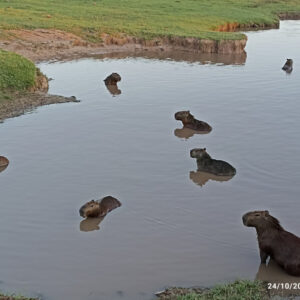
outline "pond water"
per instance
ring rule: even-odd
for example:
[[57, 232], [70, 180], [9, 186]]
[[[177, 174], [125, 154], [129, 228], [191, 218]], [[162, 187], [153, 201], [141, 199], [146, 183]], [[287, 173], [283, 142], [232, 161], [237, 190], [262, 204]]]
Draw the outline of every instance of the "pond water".
[[[97, 57], [72, 61], [40, 64], [41, 70], [54, 80], [50, 82], [50, 93], [68, 96], [75, 95], [82, 102], [47, 106], [0, 124], [1, 153], [10, 159], [10, 166], [0, 174], [1, 206], [0, 289], [8, 291], [16, 291], [31, 295], [41, 294], [46, 299], [113, 299], [152, 299], [153, 293], [168, 286], [208, 286], [241, 278], [254, 279], [259, 269], [259, 258], [255, 230], [242, 225], [241, 215], [249, 210], [266, 209], [280, 220], [284, 228], [300, 235], [299, 200], [300, 163], [299, 159], [300, 133], [299, 119], [300, 105], [300, 51], [300, 21], [284, 21], [279, 30], [248, 32], [247, 57], [234, 58], [210, 57], [187, 59], [165, 54], [160, 60], [146, 54], [142, 57], [113, 56], [109, 58]], [[196, 160], [189, 157], [189, 151], [196, 147], [206, 147], [210, 156], [230, 162], [238, 171], [231, 180], [197, 173]], [[84, 224], [77, 211], [89, 199], [98, 199], [110, 194], [122, 201], [122, 206], [106, 216], [100, 223]], [[214, 129], [208, 134], [193, 134], [182, 131], [182, 124], [174, 119], [174, 112], [188, 109], [195, 117], [209, 123]], [[118, 87], [121, 93], [113, 97], [103, 83], [103, 79], [112, 72], [117, 72], [123, 77]], [[286, 58], [294, 58], [294, 71], [288, 75], [281, 70]]]

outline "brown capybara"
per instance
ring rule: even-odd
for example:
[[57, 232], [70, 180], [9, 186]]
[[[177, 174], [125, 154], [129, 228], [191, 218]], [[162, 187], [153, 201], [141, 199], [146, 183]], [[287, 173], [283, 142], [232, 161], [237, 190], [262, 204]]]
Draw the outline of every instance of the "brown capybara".
[[121, 81], [121, 76], [117, 73], [113, 73], [107, 77], [104, 81], [106, 85], [116, 85], [117, 83], [117, 82]]
[[284, 230], [277, 219], [269, 214], [267, 210], [265, 211], [255, 211], [249, 212], [243, 215], [243, 224], [248, 227], [256, 227], [257, 235], [260, 253], [261, 263], [266, 263], [268, 257], [271, 258], [289, 274], [295, 276], [300, 276], [300, 238], [293, 234]]
[[180, 120], [183, 124], [184, 127], [192, 129], [198, 131], [210, 132], [212, 129], [212, 127], [207, 123], [203, 121], [200, 121], [194, 118], [194, 116], [189, 112], [191, 111], [180, 111], [176, 113], [175, 114], [175, 118], [176, 120]]
[[9, 160], [5, 157], [4, 156], [0, 156], [0, 172], [6, 169], [9, 164]]
[[218, 176], [234, 176], [236, 173], [236, 169], [228, 163], [224, 161], [220, 160], [216, 160], [212, 158], [211, 157], [206, 151], [206, 148], [200, 149], [202, 148], [195, 148], [190, 151], [190, 156], [197, 159], [197, 163], [198, 171], [201, 171], [211, 173]]
[[282, 66], [282, 70], [286, 71], [287, 73], [291, 73], [293, 69], [293, 60], [291, 59], [287, 59], [287, 60], [283, 67]]
[[121, 206], [121, 203], [115, 198], [111, 196], [107, 196], [103, 198], [103, 199], [95, 201], [96, 200], [92, 200], [88, 202], [81, 207], [79, 211], [80, 215], [84, 218], [89, 218], [87, 217], [95, 218], [102, 217], [106, 215], [109, 212], [116, 208]]

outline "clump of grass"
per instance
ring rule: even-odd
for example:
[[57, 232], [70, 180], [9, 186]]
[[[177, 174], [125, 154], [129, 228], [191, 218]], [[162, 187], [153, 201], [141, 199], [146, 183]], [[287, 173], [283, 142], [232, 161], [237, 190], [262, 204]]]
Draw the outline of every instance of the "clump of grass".
[[260, 281], [238, 280], [228, 284], [218, 285], [210, 289], [206, 288], [176, 288], [176, 287], [168, 289], [161, 293], [159, 293], [158, 298], [161, 300], [242, 300], [270, 300], [269, 294], [266, 287], [266, 284]]
[[37, 72], [34, 63], [27, 59], [15, 53], [2, 50], [0, 50], [0, 90], [2, 90], [2, 97], [5, 97], [4, 90], [8, 89], [13, 90], [26, 90], [33, 86], [34, 86]]
[[0, 300], [40, 300], [37, 298], [29, 298], [21, 295], [17, 295], [11, 294], [13, 295], [7, 295], [0, 293]]

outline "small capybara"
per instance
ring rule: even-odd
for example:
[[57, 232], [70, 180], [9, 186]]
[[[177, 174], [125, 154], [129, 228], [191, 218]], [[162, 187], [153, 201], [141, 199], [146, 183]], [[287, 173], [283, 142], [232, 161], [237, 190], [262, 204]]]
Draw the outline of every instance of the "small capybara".
[[9, 160], [5, 157], [4, 156], [0, 156], [0, 172], [6, 169], [9, 164]]
[[283, 67], [282, 66], [282, 70], [286, 71], [287, 73], [291, 73], [293, 69], [293, 60], [291, 59], [287, 59], [287, 60]]
[[257, 235], [260, 253], [261, 263], [266, 263], [268, 257], [271, 258], [289, 274], [295, 276], [300, 276], [300, 238], [293, 234], [284, 230], [279, 221], [275, 217], [271, 216], [267, 210], [265, 211], [254, 211], [244, 214], [242, 218], [244, 225], [248, 227], [256, 227]]
[[86, 218], [90, 217], [93, 218], [103, 217], [104, 216], [108, 213], [116, 208], [121, 206], [121, 203], [115, 198], [111, 196], [107, 196], [102, 199], [97, 201], [93, 200], [90, 201], [85, 204], [80, 208], [79, 213], [81, 217]]
[[218, 176], [234, 176], [236, 173], [236, 169], [228, 163], [224, 161], [212, 159], [210, 155], [206, 152], [206, 148], [200, 149], [202, 148], [195, 148], [190, 151], [190, 156], [197, 159], [197, 163], [198, 171], [201, 171], [211, 173]]
[[113, 73], [110, 75], [105, 79], [104, 80], [105, 84], [108, 85], [116, 85], [117, 83], [117, 82], [121, 81], [121, 76], [117, 73]]
[[175, 119], [178, 120], [182, 121], [184, 127], [192, 129], [198, 131], [210, 132], [212, 129], [212, 128], [208, 123], [195, 119], [193, 115], [189, 112], [191, 111], [180, 111], [176, 113], [175, 114]]

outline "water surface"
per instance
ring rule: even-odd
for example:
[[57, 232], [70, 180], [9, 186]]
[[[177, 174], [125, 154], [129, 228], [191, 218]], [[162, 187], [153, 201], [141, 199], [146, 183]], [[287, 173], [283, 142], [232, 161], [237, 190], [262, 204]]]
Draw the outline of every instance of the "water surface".
[[[68, 96], [75, 95], [82, 102], [46, 106], [20, 117], [8, 120], [0, 125], [1, 153], [9, 158], [11, 164], [0, 175], [1, 204], [0, 221], [0, 258], [0, 289], [21, 292], [30, 295], [42, 294], [45, 299], [113, 299], [151, 299], [153, 293], [169, 285], [191, 286], [196, 285], [207, 286], [240, 278], [254, 279], [259, 268], [258, 250], [254, 229], [243, 227], [241, 219], [243, 213], [256, 209], [267, 209], [280, 220], [285, 228], [300, 235], [299, 200], [300, 163], [299, 159], [300, 133], [299, 121], [300, 67], [300, 21], [286, 21], [281, 23], [281, 30], [248, 32], [247, 59], [219, 60], [207, 57], [186, 62], [175, 59], [97, 57], [68, 62], [40, 64], [42, 71], [55, 80], [50, 82], [50, 93]], [[233, 179], [220, 181], [197, 173], [196, 161], [189, 157], [189, 150], [196, 147], [206, 147], [211, 157], [228, 161], [238, 170]], [[77, 209], [89, 199], [97, 199], [111, 194], [122, 202], [122, 206], [94, 224], [83, 224]], [[210, 134], [186, 135], [177, 130], [183, 126], [174, 119], [174, 112], [188, 109], [199, 119], [207, 122], [214, 128]], [[123, 77], [118, 87], [122, 93], [113, 98], [102, 80], [112, 72], [117, 72]], [[294, 72], [288, 76], [281, 70], [286, 58], [294, 58]]]

